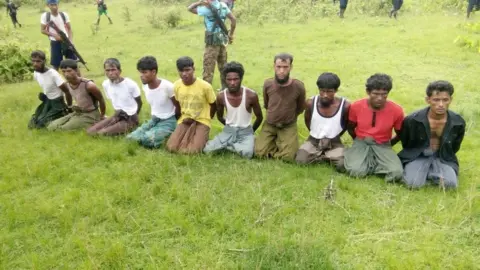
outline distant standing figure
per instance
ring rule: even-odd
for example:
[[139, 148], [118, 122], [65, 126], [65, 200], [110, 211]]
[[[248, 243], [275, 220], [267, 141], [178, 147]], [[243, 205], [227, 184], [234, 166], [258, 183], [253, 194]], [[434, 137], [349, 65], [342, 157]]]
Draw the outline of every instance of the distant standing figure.
[[[205, 30], [205, 46], [203, 60], [203, 80], [211, 84], [212, 84], [216, 64], [220, 73], [227, 62], [227, 49], [226, 44], [233, 42], [236, 25], [236, 19], [226, 4], [217, 0], [207, 0], [205, 1], [199, 1], [190, 5], [187, 10], [204, 18]], [[228, 37], [222, 30], [215, 18], [214, 13], [215, 12], [224, 24], [227, 18], [231, 21]], [[220, 74], [221, 80], [221, 88], [222, 90], [226, 88], [225, 78]]]
[[469, 18], [473, 10], [477, 10], [476, 11], [480, 10], [480, 0], [469, 0], [468, 6], [467, 9], [467, 18]]
[[6, 6], [7, 12], [11, 18], [13, 24], [16, 29], [16, 24], [17, 24], [21, 27], [23, 26], [18, 22], [17, 17], [17, 11], [18, 7], [12, 2], [10, 1], [12, 0], [7, 0], [7, 4]]
[[52, 27], [49, 27], [49, 23], [54, 23], [58, 27], [60, 31], [64, 32], [71, 42], [73, 38], [72, 28], [70, 22], [70, 18], [66, 12], [59, 11], [58, 0], [47, 0], [47, 4], [51, 12], [46, 12], [41, 15], [41, 33], [48, 36], [50, 40], [50, 49], [51, 47], [50, 55], [51, 59], [50, 63], [57, 72], [60, 64], [60, 63], [64, 58], [68, 59], [77, 60], [77, 58], [71, 49], [65, 48], [60, 34], [55, 31]]
[[338, 1], [340, 2], [340, 10], [338, 14], [340, 18], [344, 18], [344, 13], [346, 9], [348, 4], [348, 0], [342, 0]]
[[99, 25], [101, 17], [104, 14], [108, 19], [111, 25], [113, 23], [110, 17], [108, 16], [107, 11], [107, 6], [104, 1], [105, 0], [96, 0], [96, 2], [98, 13], [97, 26]]
[[390, 19], [393, 16], [396, 20], [397, 18], [397, 13], [401, 8], [403, 4], [403, 0], [392, 0], [392, 3], [393, 7], [389, 14]]

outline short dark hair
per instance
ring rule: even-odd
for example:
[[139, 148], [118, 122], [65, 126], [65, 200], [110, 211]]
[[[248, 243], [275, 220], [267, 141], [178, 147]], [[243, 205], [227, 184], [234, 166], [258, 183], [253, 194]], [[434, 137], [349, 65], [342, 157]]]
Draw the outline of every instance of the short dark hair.
[[114, 66], [119, 70], [121, 71], [121, 65], [118, 59], [116, 58], [109, 58], [104, 61], [104, 68], [107, 65]]
[[318, 78], [316, 83], [318, 88], [321, 89], [335, 89], [336, 92], [340, 86], [341, 82], [340, 78], [335, 74], [330, 72], [326, 72], [321, 74]]
[[140, 58], [137, 63], [137, 70], [155, 70], [157, 73], [158, 71], [158, 66], [156, 58], [152, 56], [145, 56], [141, 58]]
[[65, 59], [60, 62], [60, 69], [64, 69], [69, 68], [76, 70], [78, 69], [78, 65], [76, 60], [69, 59]]
[[46, 56], [44, 52], [40, 50], [35, 50], [31, 52], [31, 58], [39, 58], [44, 61], [46, 60]]
[[447, 92], [451, 97], [454, 93], [454, 87], [450, 82], [442, 80], [438, 80], [438, 81], [431, 82], [427, 87], [426, 89], [426, 93], [428, 97], [431, 97], [434, 91], [441, 92]]
[[288, 53], [280, 53], [276, 55], [275, 55], [274, 59], [274, 63], [279, 59], [283, 60], [284, 61], [290, 60], [289, 61], [290, 65], [293, 64], [293, 55], [292, 55]]
[[187, 56], [183, 56], [183, 57], [178, 58], [176, 62], [177, 70], [182, 71], [184, 68], [189, 67], [194, 67], [194, 62], [192, 58]]
[[224, 77], [226, 77], [227, 74], [232, 72], [238, 74], [241, 80], [242, 80], [245, 72], [242, 64], [238, 62], [233, 61], [228, 63], [224, 66], [224, 67], [222, 71]]
[[388, 75], [383, 73], [376, 73], [368, 78], [366, 84], [366, 90], [367, 92], [371, 92], [373, 90], [385, 90], [389, 93], [392, 88], [392, 80], [391, 76]]

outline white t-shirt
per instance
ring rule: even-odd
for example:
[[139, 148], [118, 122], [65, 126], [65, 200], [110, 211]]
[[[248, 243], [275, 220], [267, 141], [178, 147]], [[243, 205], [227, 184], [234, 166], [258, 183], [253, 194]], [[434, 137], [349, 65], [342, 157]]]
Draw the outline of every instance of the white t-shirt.
[[46, 72], [42, 73], [36, 71], [35, 70], [33, 74], [34, 78], [39, 84], [43, 90], [43, 93], [50, 99], [55, 99], [59, 97], [63, 96], [63, 91], [58, 87], [65, 83], [64, 79], [60, 75], [56, 70], [52, 69], [48, 69]]
[[175, 107], [171, 99], [174, 95], [174, 90], [173, 83], [167, 80], [159, 78], [161, 81], [160, 85], [155, 89], [150, 89], [148, 85], [143, 85], [143, 89], [145, 93], [147, 101], [151, 107], [151, 115], [161, 119], [167, 119], [175, 115]]
[[111, 100], [114, 110], [121, 110], [125, 111], [129, 116], [133, 115], [137, 113], [138, 105], [134, 98], [141, 96], [140, 90], [137, 84], [132, 80], [128, 78], [124, 78], [123, 81], [117, 84], [112, 83], [109, 79], [105, 80], [102, 84], [104, 90], [107, 98]]
[[[52, 14], [50, 14], [50, 21], [53, 21], [58, 28], [65, 33], [68, 38], [68, 33], [66, 29], [65, 24], [69, 23], [70, 21], [68, 14], [64, 12], [63, 13], [65, 16], [65, 23], [63, 20], [60, 13], [59, 11], [56, 17]], [[47, 19], [47, 12], [46, 12], [41, 15], [41, 19], [40, 21], [42, 25], [46, 25], [48, 24]], [[52, 27], [48, 27], [49, 32], [52, 33], [56, 33], [56, 32]], [[55, 38], [49, 36], [50, 40], [55, 41]]]

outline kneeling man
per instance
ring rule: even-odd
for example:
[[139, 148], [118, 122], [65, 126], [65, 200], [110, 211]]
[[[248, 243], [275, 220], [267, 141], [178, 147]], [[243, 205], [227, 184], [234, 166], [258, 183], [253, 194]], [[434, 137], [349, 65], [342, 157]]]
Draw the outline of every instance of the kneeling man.
[[338, 76], [332, 73], [322, 73], [317, 80], [317, 85], [320, 93], [307, 101], [304, 115], [305, 119], [305, 123], [310, 132], [310, 134], [306, 142], [301, 146], [296, 155], [296, 161], [300, 164], [306, 164], [327, 162], [335, 166], [338, 171], [344, 170], [344, 146], [340, 138], [347, 129], [349, 103], [348, 103], [345, 98], [336, 96], [339, 87], [341, 82]]
[[406, 117], [404, 121], [400, 137], [403, 146], [403, 150], [398, 155], [404, 165], [404, 181], [409, 187], [416, 188], [424, 186], [429, 179], [435, 184], [439, 184], [445, 187], [457, 188], [458, 182], [459, 163], [456, 154], [460, 148], [465, 132], [465, 121], [461, 116], [448, 109], [451, 102], [454, 91], [453, 85], [446, 81], [436, 81], [429, 84], [426, 91], [426, 100], [429, 106]]
[[114, 115], [99, 122], [90, 127], [86, 132], [90, 135], [102, 135], [111, 136], [125, 134], [129, 132], [138, 126], [138, 115], [142, 106], [141, 94], [138, 86], [131, 78], [125, 78], [121, 76], [121, 66], [119, 60], [115, 58], [109, 58], [104, 63], [105, 75], [109, 78], [102, 83], [106, 95], [112, 102], [113, 107], [115, 111]]
[[275, 77], [265, 80], [263, 88], [263, 92], [264, 106], [266, 110], [266, 120], [263, 124], [261, 131], [255, 142], [255, 154], [261, 158], [274, 158], [286, 161], [294, 161], [296, 152], [298, 151], [299, 146], [297, 128], [297, 117], [304, 111], [305, 101], [305, 89], [304, 85], [301, 81], [290, 77], [290, 72], [293, 67], [293, 55], [286, 53], [282, 53], [274, 56], [274, 63]]
[[344, 159], [345, 168], [350, 176], [359, 177], [363, 177], [370, 174], [378, 174], [385, 175], [385, 180], [389, 182], [402, 179], [403, 169], [400, 160], [391, 147], [399, 141], [398, 136], [392, 139], [392, 128], [399, 135], [404, 116], [402, 108], [392, 101], [387, 101], [388, 95], [392, 88], [392, 80], [389, 75], [376, 73], [367, 80], [366, 87], [366, 91], [369, 97], [355, 102], [350, 106], [349, 117], [348, 131], [354, 140], [352, 147], [345, 150]]
[[195, 69], [193, 60], [189, 57], [181, 57], [176, 62], [177, 68], [181, 79], [174, 82], [174, 97], [180, 108], [181, 115], [178, 121], [178, 125], [167, 142], [166, 149], [172, 152], [176, 152], [184, 154], [192, 154], [201, 153], [208, 141], [211, 121], [215, 113], [216, 107], [216, 95], [211, 85], [207, 82], [199, 78], [196, 78], [194, 73]]
[[77, 62], [76, 60], [66, 59], [60, 63], [60, 68], [68, 83], [67, 84], [69, 91], [76, 104], [69, 109], [70, 113], [67, 115], [51, 122], [46, 128], [51, 131], [60, 130], [72, 130], [85, 129], [104, 118], [106, 108], [103, 96], [101, 92], [95, 84], [90, 80], [80, 77]]
[[45, 65], [46, 59], [45, 52], [36, 50], [31, 53], [31, 60], [34, 71], [34, 78], [43, 90], [38, 96], [41, 102], [32, 116], [28, 125], [29, 128], [45, 128], [52, 121], [67, 115], [67, 105], [72, 106], [72, 98], [68, 89], [67, 85], [64, 80], [56, 70], [48, 67]]
[[[243, 157], [252, 158], [254, 151], [254, 132], [260, 125], [263, 120], [263, 116], [258, 97], [254, 91], [242, 86], [242, 82], [244, 74], [244, 67], [239, 63], [235, 62], [231, 62], [226, 64], [222, 72], [222, 77], [226, 79], [227, 89], [221, 92], [217, 96], [217, 117], [220, 122], [225, 125], [223, 131], [212, 140], [209, 141], [204, 149], [204, 153], [209, 153], [224, 149], [240, 154]], [[256, 120], [252, 127], [251, 123], [252, 115], [252, 110], [256, 117]], [[224, 110], [226, 109], [227, 115], [224, 119]]]

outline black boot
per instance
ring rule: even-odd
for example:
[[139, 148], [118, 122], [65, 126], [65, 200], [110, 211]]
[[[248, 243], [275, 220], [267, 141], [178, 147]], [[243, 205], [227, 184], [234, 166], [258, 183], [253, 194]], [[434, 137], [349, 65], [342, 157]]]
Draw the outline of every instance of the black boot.
[[344, 15], [345, 9], [340, 9], [339, 14], [338, 12], [338, 16], [341, 18], [344, 18]]
[[111, 25], [112, 23], [113, 25], [113, 23], [110, 17], [107, 17]]

